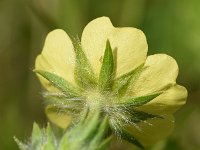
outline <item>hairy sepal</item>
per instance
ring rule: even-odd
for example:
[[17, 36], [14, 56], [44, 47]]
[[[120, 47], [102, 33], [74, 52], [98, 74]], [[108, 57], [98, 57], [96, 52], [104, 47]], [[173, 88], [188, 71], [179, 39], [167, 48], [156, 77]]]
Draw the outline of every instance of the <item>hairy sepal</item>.
[[108, 39], [106, 45], [106, 46], [103, 58], [103, 60], [99, 76], [99, 89], [101, 92], [105, 91], [109, 91], [111, 88], [112, 83], [114, 74], [114, 61], [112, 49], [110, 43]]
[[138, 78], [143, 69], [144, 64], [141, 64], [140, 66], [133, 70], [123, 75], [122, 75], [116, 79], [114, 81], [112, 87], [112, 92], [118, 96], [119, 97], [123, 97], [125, 94], [130, 84], [133, 84], [132, 81], [133, 83], [132, 79], [135, 78], [136, 80], [137, 76]]
[[41, 70], [34, 70], [34, 72], [35, 72], [43, 77], [48, 80], [51, 84], [62, 92], [67, 96], [72, 97], [80, 97], [81, 95], [81, 89], [78, 88], [74, 86], [63, 78], [53, 73]]
[[131, 134], [120, 126], [121, 125], [116, 124], [113, 126], [111, 126], [115, 133], [124, 140], [125, 140], [141, 148], [142, 149], [144, 149], [143, 145]]
[[94, 88], [97, 84], [97, 80], [93, 71], [92, 67], [89, 62], [89, 61], [86, 56], [80, 44], [75, 39], [74, 44], [76, 56], [76, 62], [74, 71], [74, 75], [76, 83], [81, 87], [86, 89], [90, 88]]
[[129, 106], [130, 108], [130, 106], [137, 107], [144, 105], [151, 101], [157, 97], [164, 92], [155, 92], [157, 93], [150, 94], [143, 96], [135, 97], [131, 97], [123, 98], [121, 101], [123, 102], [119, 102], [119, 105]]

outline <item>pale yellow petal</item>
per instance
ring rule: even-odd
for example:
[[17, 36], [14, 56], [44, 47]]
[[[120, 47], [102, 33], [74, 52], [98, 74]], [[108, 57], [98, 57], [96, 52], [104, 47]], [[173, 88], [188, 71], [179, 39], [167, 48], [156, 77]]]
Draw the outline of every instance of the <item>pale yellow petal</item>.
[[170, 86], [175, 84], [178, 73], [178, 66], [175, 60], [171, 57], [165, 54], [157, 54], [149, 56], [148, 56], [144, 67], [146, 67], [142, 72], [137, 80], [136, 79], [130, 87], [127, 93], [129, 95], [135, 96], [139, 96], [149, 94], [156, 91], [161, 90], [164, 88], [170, 87]]
[[116, 58], [117, 55], [117, 68], [116, 73], [117, 77], [132, 70], [144, 62], [146, 58], [147, 48], [148, 50], [147, 45], [146, 38], [144, 34], [141, 30], [134, 28], [125, 27], [123, 28], [115, 28], [107, 17], [102, 17], [94, 20], [89, 23], [85, 28], [82, 35], [81, 42], [83, 48], [89, 60], [92, 65], [94, 70], [97, 75], [99, 74], [102, 63], [102, 59], [104, 52], [106, 44], [106, 41], [109, 40], [114, 54]]
[[128, 129], [132, 134], [141, 144], [145, 146], [149, 146], [156, 143], [157, 142], [165, 138], [173, 131], [174, 125], [174, 117], [171, 115], [167, 116], [162, 116], [165, 118], [161, 119], [150, 119], [143, 122], [139, 123], [134, 126], [134, 125], [126, 127], [128, 128]]
[[179, 85], [175, 85], [173, 86], [154, 99], [150, 102], [140, 107], [139, 110], [140, 110], [151, 113], [156, 114], [171, 114], [173, 113], [183, 105], [186, 103], [187, 96], [187, 92], [186, 88]]
[[[75, 56], [72, 42], [66, 32], [60, 29], [58, 29], [49, 33], [47, 37], [41, 54], [36, 58], [35, 67], [36, 70], [42, 70], [54, 73], [62, 77], [68, 81], [72, 83], [74, 83], [74, 72], [73, 74], [74, 66]], [[38, 76], [41, 82], [46, 89], [50, 91], [54, 91], [54, 89], [51, 85], [47, 80], [40, 76]]]
[[72, 117], [68, 115], [65, 113], [60, 112], [56, 111], [56, 109], [55, 108], [51, 106], [47, 106], [45, 110], [45, 112], [49, 121], [60, 127], [64, 129], [68, 127], [72, 120]]

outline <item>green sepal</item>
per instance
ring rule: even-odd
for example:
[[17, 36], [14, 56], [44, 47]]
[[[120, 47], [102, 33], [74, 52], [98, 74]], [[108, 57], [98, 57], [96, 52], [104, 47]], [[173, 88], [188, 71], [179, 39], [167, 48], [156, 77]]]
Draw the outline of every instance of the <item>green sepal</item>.
[[114, 81], [112, 86], [112, 90], [114, 94], [118, 95], [118, 97], [123, 97], [125, 94], [133, 78], [137, 78], [140, 74], [142, 71], [142, 67], [143, 69], [144, 64], [141, 65], [135, 69], [123, 75], [122, 75], [116, 79]]
[[[70, 143], [69, 138], [67, 133], [63, 135], [63, 137], [61, 139], [59, 143], [58, 150], [65, 150], [66, 149], [66, 150], [73, 150], [71, 149], [71, 145], [73, 145], [72, 141]], [[71, 144], [70, 144], [71, 143]]]
[[[81, 121], [74, 127], [68, 130], [62, 138], [59, 145], [59, 150], [66, 150], [64, 149], [73, 150], [101, 150], [97, 148], [99, 148], [99, 145], [102, 145], [102, 150], [106, 149], [106, 145], [107, 147], [109, 143], [109, 141], [105, 141], [104, 143], [104, 139], [106, 134], [106, 130], [108, 127], [108, 121], [106, 117], [103, 121], [102, 123], [101, 121], [99, 112], [90, 112], [88, 115], [86, 112], [86, 118]], [[104, 148], [103, 146], [104, 144]]]
[[77, 97], [81, 96], [81, 90], [76, 87], [75, 87], [70, 83], [63, 78], [53, 73], [45, 71], [39, 70], [35, 70], [33, 71], [40, 75], [46, 79], [54, 86], [61, 91], [67, 96], [72, 97]]
[[120, 135], [122, 139], [123, 139], [133, 144], [134, 144], [142, 149], [144, 149], [143, 145], [131, 134], [127, 131], [122, 129], [121, 131], [121, 135]]
[[109, 146], [112, 140], [112, 136], [110, 136], [104, 140], [103, 141], [97, 148], [96, 150], [106, 150]]
[[34, 146], [36, 142], [37, 144], [38, 142], [38, 140], [39, 142], [42, 137], [42, 133], [43, 134], [39, 126], [34, 122], [32, 132], [31, 138], [31, 142], [32, 142]]
[[129, 118], [132, 123], [138, 123], [142, 121], [145, 121], [149, 119], [155, 119], [153, 118], [163, 119], [163, 117], [158, 115], [156, 115], [144, 112], [142, 111], [132, 110], [128, 112], [132, 115], [129, 117]]
[[99, 146], [99, 142], [100, 144], [102, 140], [103, 142], [103, 139], [105, 136], [107, 132], [108, 128], [108, 117], [106, 116], [103, 121], [98, 128], [97, 132], [93, 139], [92, 139], [88, 148], [88, 150], [90, 149], [93, 150], [93, 148], [97, 146], [98, 144]]
[[107, 40], [106, 45], [106, 46], [105, 50], [102, 64], [99, 76], [99, 90], [102, 91], [107, 91], [111, 89], [112, 82], [114, 73], [114, 62], [112, 49], [110, 44], [109, 40]]
[[15, 142], [16, 142], [20, 150], [28, 150], [28, 145], [27, 145], [23, 143], [18, 139], [15, 137], [13, 137]]
[[46, 128], [39, 128], [39, 126], [35, 123], [34, 122], [32, 133], [32, 135], [29, 141], [25, 144], [21, 142], [16, 138], [14, 136], [14, 139], [18, 145], [20, 149], [21, 150], [104, 150], [108, 147], [111, 140], [111, 137], [107, 138], [108, 121], [107, 117], [103, 119], [103, 123], [101, 119], [99, 112], [92, 112], [94, 113], [89, 113], [84, 120], [80, 122], [75, 126], [73, 126], [66, 131], [60, 138], [56, 137], [50, 125], [48, 124]]
[[35, 123], [34, 122], [33, 127], [31, 139], [31, 142], [30, 147], [34, 149], [49, 150], [55, 150], [55, 145], [54, 145], [56, 141], [51, 128], [49, 124], [48, 124], [46, 129], [40, 129], [40, 127]]
[[73, 121], [78, 120], [79, 116], [80, 117], [79, 113], [80, 113], [82, 109], [75, 108], [74, 109], [75, 105], [67, 107], [67, 105], [62, 105], [64, 106], [60, 105], [56, 105], [52, 104], [54, 105], [48, 105], [45, 110], [45, 113], [48, 114], [52, 113], [61, 114], [66, 114], [71, 116], [75, 118], [74, 119]]
[[67, 109], [74, 109], [72, 108], [80, 110], [82, 109], [79, 109], [85, 107], [83, 106], [84, 104], [84, 99], [85, 101], [84, 97], [75, 97], [69, 98], [71, 97], [67, 97], [64, 95], [59, 94], [54, 94], [47, 92], [46, 91], [43, 95], [45, 99], [45, 103], [44, 101], [45, 106], [47, 106], [51, 105], [62, 109], [62, 108]]
[[[79, 132], [83, 132], [81, 134], [77, 133], [78, 136], [79, 134], [79, 136], [75, 138], [80, 139], [83, 141], [86, 139], [91, 140], [94, 135], [96, 134], [97, 128], [99, 121], [99, 116], [100, 118], [99, 114], [100, 116], [99, 112], [95, 112], [95, 113], [88, 114], [88, 116], [84, 121], [83, 123], [78, 126], [80, 127], [77, 127], [77, 131]], [[74, 133], [75, 135], [77, 134], [75, 133]], [[85, 130], [82, 130], [83, 129]]]
[[159, 96], [159, 95], [163, 93], [161, 92], [156, 92], [158, 93], [149, 94], [144, 96], [134, 97], [130, 98], [129, 96], [129, 98], [125, 98], [121, 100], [122, 102], [117, 103], [120, 105], [129, 106], [138, 107], [143, 105], [146, 104], [151, 101], [155, 98]]
[[40, 128], [39, 127], [35, 122], [33, 125], [33, 127], [32, 134], [29, 142], [25, 144], [21, 142], [16, 138], [14, 136], [14, 139], [18, 145], [20, 149], [21, 150], [56, 150], [57, 145], [57, 141], [55, 137], [49, 124], [48, 125], [46, 129]]
[[59, 150], [63, 150], [67, 149], [69, 150], [73, 150], [77, 149], [84, 150], [88, 149], [88, 146], [92, 138], [95, 136], [98, 124], [99, 118], [99, 113], [95, 113], [95, 114], [88, 116], [82, 121], [78, 123], [79, 124], [67, 132], [66, 133], [62, 138], [59, 145]]
[[46, 129], [45, 130], [46, 134], [45, 132], [46, 136], [46, 141], [44, 145], [44, 150], [55, 150], [56, 149], [56, 145], [57, 141], [54, 135], [51, 127], [49, 123], [48, 123]]
[[[43, 95], [45, 99], [45, 103], [43, 103], [47, 106], [50, 105], [58, 106], [62, 107], [62, 104], [64, 108], [67, 105], [73, 107], [78, 107], [78, 105], [79, 105], [83, 104], [85, 99], [83, 98], [85, 97], [67, 97], [64, 95], [54, 95], [50, 93], [50, 94], [46, 92], [45, 91], [45, 95], [44, 93]], [[79, 109], [81, 108], [77, 108]]]
[[92, 67], [83, 50], [80, 44], [76, 41], [74, 41], [74, 47], [76, 55], [76, 62], [75, 66], [74, 73], [75, 80], [79, 86], [85, 89], [90, 88], [94, 88], [97, 84], [97, 80], [93, 71]]
[[115, 124], [114, 130], [118, 135], [119, 136], [124, 140], [125, 140], [141, 148], [142, 149], [144, 149], [143, 145], [131, 134], [127, 131], [125, 130], [121, 127], [120, 126], [120, 125]]

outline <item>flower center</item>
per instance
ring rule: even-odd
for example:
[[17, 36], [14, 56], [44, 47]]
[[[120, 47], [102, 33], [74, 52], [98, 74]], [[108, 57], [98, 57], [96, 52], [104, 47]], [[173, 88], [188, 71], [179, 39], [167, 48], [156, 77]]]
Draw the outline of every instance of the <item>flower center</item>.
[[106, 108], [107, 110], [112, 104], [113, 106], [113, 98], [110, 93], [111, 92], [105, 93], [103, 93], [103, 94], [98, 91], [89, 91], [88, 93], [87, 91], [86, 98], [86, 106], [91, 110], [98, 110], [98, 109], [102, 111], [106, 112]]

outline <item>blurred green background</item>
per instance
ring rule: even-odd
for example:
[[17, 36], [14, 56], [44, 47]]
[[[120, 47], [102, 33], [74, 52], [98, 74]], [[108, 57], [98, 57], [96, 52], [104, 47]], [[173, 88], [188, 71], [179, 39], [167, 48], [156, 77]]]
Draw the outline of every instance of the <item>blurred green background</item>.
[[33, 121], [35, 121], [44, 126], [46, 121], [43, 109], [44, 105], [41, 94], [42, 89], [33, 71], [35, 58], [41, 51], [46, 36], [48, 32], [56, 28], [61, 28], [67, 31], [71, 35], [80, 37], [83, 29], [88, 22], [93, 19], [100, 16], [109, 16], [115, 26], [130, 26], [139, 28], [143, 30], [147, 37], [149, 48], [148, 54], [161, 53], [167, 53], [176, 59], [179, 65], [180, 71], [178, 79], [178, 83], [185, 86], [189, 90], [189, 95], [187, 103], [183, 108], [176, 113], [176, 128], [170, 137], [151, 148], [153, 150], [196, 150], [200, 149], [200, 78], [200, 0], [100, 0], [20, 0], [0, 0], [0, 150], [12, 150], [19, 149], [13, 140], [13, 136], [17, 136], [21, 140], [28, 140], [31, 130]]

